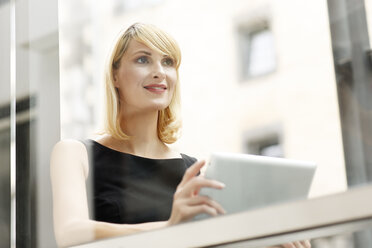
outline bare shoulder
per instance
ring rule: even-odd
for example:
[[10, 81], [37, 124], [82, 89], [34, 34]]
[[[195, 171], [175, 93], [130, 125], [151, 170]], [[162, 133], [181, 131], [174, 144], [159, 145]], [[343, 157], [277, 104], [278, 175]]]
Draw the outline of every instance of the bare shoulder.
[[[58, 167], [62, 166], [67, 169], [67, 167], [79, 167], [84, 170], [84, 174], [87, 178], [89, 168], [87, 151], [85, 145], [81, 142], [77, 140], [71, 139], [67, 139], [57, 142], [54, 146], [51, 155], [51, 167]], [[79, 168], [74, 168], [77, 169]]]
[[176, 149], [175, 148], [168, 145], [164, 145], [166, 146], [166, 156], [170, 158], [182, 158], [181, 153]]
[[87, 151], [84, 144], [81, 142], [77, 140], [71, 139], [64, 139], [66, 140], [62, 140], [56, 143], [53, 148], [52, 155], [58, 155], [61, 153], [67, 155], [77, 155], [77, 158], [84, 158], [84, 155], [87, 155]]
[[103, 135], [97, 136], [93, 138], [93, 140], [103, 145], [108, 146], [109, 146], [109, 147], [114, 145], [114, 139], [112, 138], [113, 137], [107, 134], [105, 134]]

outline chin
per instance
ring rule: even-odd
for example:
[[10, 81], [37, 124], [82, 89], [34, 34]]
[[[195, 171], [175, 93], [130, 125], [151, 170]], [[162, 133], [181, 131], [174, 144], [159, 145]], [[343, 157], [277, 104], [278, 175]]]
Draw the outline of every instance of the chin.
[[153, 105], [151, 106], [153, 110], [157, 110], [158, 111], [166, 109], [170, 104], [170, 102], [156, 102], [158, 103], [153, 103]]
[[150, 106], [144, 109], [145, 112], [147, 112], [160, 111], [165, 109], [169, 106], [167, 105], [153, 105], [151, 106]]
[[155, 109], [158, 111], [160, 111], [165, 109], [170, 105], [165, 105], [167, 106], [160, 106], [157, 108]]

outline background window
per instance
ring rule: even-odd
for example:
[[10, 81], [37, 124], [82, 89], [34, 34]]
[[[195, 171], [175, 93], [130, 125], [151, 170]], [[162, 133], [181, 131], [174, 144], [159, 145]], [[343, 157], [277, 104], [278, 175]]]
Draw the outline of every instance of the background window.
[[276, 125], [272, 125], [274, 126], [269, 126], [246, 132], [244, 136], [243, 144], [243, 148], [244, 152], [249, 154], [266, 156], [275, 157], [284, 157], [284, 152], [281, 135], [280, 127]]
[[282, 145], [279, 141], [278, 137], [272, 137], [268, 138], [263, 138], [258, 140], [248, 141], [246, 143], [246, 152], [250, 154], [266, 156], [275, 157], [284, 157], [283, 149]]
[[278, 141], [279, 140], [275, 140], [273, 141], [268, 143], [264, 143], [260, 144], [258, 152], [258, 155], [274, 157], [284, 157], [282, 146]]
[[272, 72], [277, 68], [276, 59], [274, 45], [274, 37], [272, 32], [266, 24], [265, 26], [253, 28], [241, 28], [239, 32], [240, 48], [241, 66], [241, 79], [244, 80], [254, 77], [261, 76]]

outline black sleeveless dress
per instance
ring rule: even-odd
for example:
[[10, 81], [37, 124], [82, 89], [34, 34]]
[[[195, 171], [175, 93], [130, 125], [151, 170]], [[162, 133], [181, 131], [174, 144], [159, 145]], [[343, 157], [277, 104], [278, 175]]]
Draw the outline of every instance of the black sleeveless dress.
[[153, 159], [142, 157], [120, 152], [104, 146], [93, 140], [82, 140], [88, 151], [89, 169], [89, 173], [87, 185], [89, 206], [91, 218], [95, 220], [113, 223], [128, 224], [134, 224], [147, 222], [162, 221], [169, 219], [171, 212], [173, 197], [176, 188], [180, 182], [186, 169], [194, 163], [196, 159], [181, 153], [182, 158], [164, 159]]

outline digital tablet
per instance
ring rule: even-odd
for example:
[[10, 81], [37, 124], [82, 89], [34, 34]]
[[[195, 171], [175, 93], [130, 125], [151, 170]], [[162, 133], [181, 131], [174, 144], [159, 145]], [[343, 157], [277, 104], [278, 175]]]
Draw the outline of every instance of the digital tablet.
[[[285, 201], [307, 198], [308, 194], [316, 168], [316, 163], [312, 162], [252, 155], [245, 154], [223, 153], [212, 153], [205, 174], [206, 178], [214, 179], [224, 183], [227, 186], [221, 190], [206, 188], [201, 189], [200, 194], [209, 196], [221, 204], [228, 214], [265, 206]], [[194, 219], [204, 219], [207, 215], [199, 215]]]

